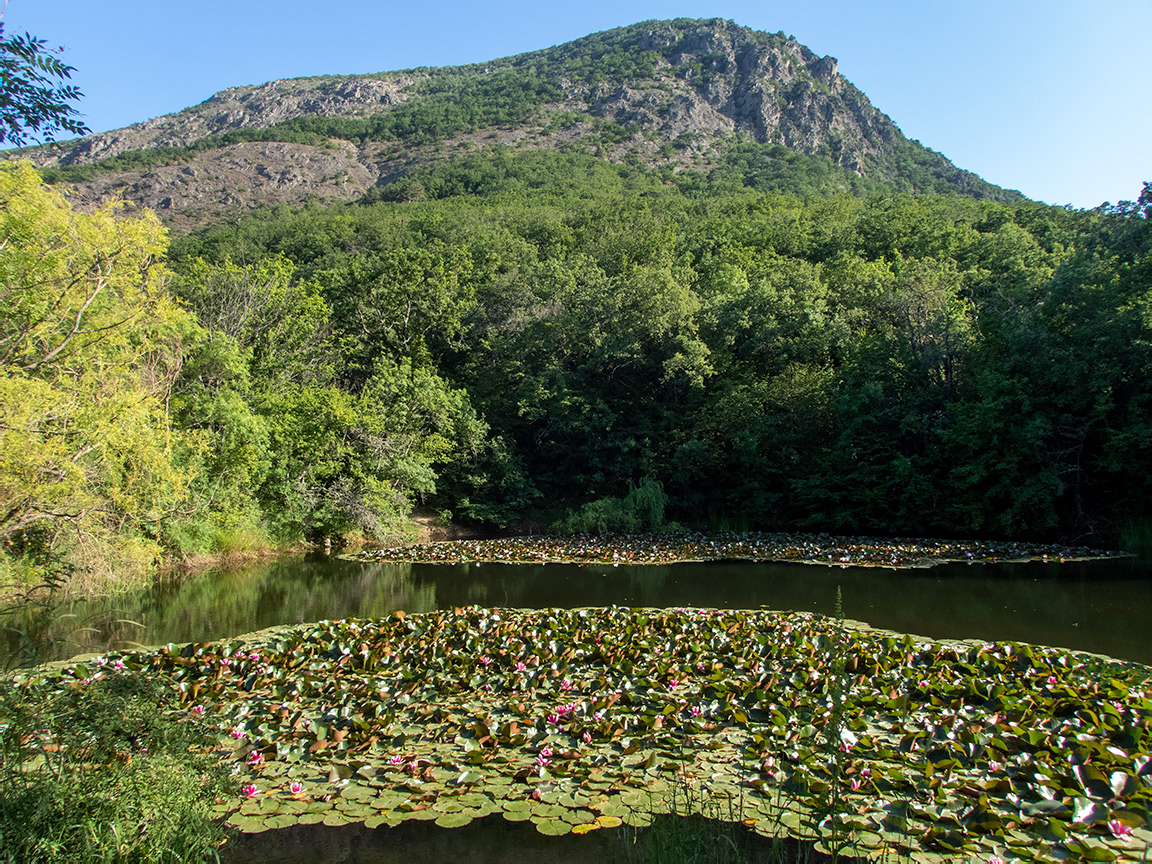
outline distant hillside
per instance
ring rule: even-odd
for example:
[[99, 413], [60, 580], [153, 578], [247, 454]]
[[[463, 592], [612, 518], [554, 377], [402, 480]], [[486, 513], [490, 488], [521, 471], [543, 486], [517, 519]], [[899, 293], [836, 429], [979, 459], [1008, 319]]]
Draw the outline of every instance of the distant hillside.
[[291, 79], [225, 90], [196, 106], [123, 129], [89, 136], [56, 148], [32, 148], [20, 152], [45, 169], [49, 181], [70, 183], [78, 199], [94, 201], [117, 195], [157, 210], [169, 220], [199, 222], [229, 208], [353, 199], [420, 169], [488, 145], [578, 151], [610, 160], [680, 171], [738, 167], [749, 185], [796, 186], [787, 175], [798, 165], [823, 177], [823, 185], [860, 192], [880, 187], [912, 192], [951, 191], [993, 200], [1019, 200], [1022, 196], [987, 183], [902, 134], [893, 121], [838, 72], [836, 58], [818, 56], [791, 38], [754, 31], [725, 20], [647, 22], [592, 35], [555, 47], [471, 66], [416, 69], [372, 75]]

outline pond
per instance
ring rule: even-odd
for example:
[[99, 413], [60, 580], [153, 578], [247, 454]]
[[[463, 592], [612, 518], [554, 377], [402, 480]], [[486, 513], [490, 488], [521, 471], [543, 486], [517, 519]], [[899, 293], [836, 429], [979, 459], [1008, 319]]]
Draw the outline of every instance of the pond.
[[116, 599], [72, 604], [55, 632], [58, 656], [121, 647], [219, 639], [272, 626], [351, 617], [374, 618], [399, 610], [422, 612], [468, 605], [541, 609], [598, 606], [766, 608], [834, 614], [839, 587], [844, 615], [882, 628], [932, 637], [1011, 640], [1083, 650], [1152, 665], [1152, 567], [1129, 558], [1056, 564], [1037, 563], [959, 564], [912, 570], [733, 561], [642, 566], [364, 563], [316, 555], [212, 572]]

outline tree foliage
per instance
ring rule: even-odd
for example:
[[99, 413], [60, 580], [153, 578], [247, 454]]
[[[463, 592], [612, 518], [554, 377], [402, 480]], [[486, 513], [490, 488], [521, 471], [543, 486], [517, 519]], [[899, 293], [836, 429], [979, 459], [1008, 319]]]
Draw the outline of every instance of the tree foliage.
[[91, 130], [77, 119], [78, 112], [72, 104], [83, 94], [73, 85], [64, 83], [75, 69], [59, 60], [58, 52], [48, 48], [46, 41], [27, 34], [6, 37], [0, 20], [0, 145], [21, 146], [30, 141], [52, 141], [58, 132], [82, 136]]
[[444, 509], [482, 514], [506, 501], [543, 508], [544, 519], [580, 512], [599, 519], [647, 478], [667, 489], [669, 519], [848, 531], [1029, 536], [1057, 533], [1112, 543], [1119, 525], [1148, 511], [1126, 478], [1148, 476], [1146, 439], [1148, 346], [1148, 222], [1140, 205], [1082, 213], [1025, 202], [1006, 205], [954, 195], [836, 194], [804, 198], [747, 184], [723, 173], [689, 182], [580, 155], [492, 149], [413, 174], [423, 193], [416, 200], [373, 196], [342, 208], [271, 212], [179, 241], [176, 257], [281, 254], [295, 262], [297, 279], [319, 283], [343, 346], [345, 386], [360, 387], [377, 357], [401, 356], [464, 391], [498, 447], [473, 451], [467, 470], [449, 459], [435, 464], [443, 479], [428, 499]]
[[184, 336], [193, 323], [164, 292], [165, 270], [160, 260], [166, 246], [165, 233], [154, 218], [120, 219], [111, 205], [89, 215], [74, 212], [60, 195], [42, 186], [37, 173], [26, 163], [0, 165], [0, 396], [0, 535], [8, 545], [34, 550], [64, 542], [84, 551], [109, 544], [130, 557], [147, 559], [156, 556], [153, 528], [180, 500], [184, 479], [172, 463], [167, 400], [180, 367]]

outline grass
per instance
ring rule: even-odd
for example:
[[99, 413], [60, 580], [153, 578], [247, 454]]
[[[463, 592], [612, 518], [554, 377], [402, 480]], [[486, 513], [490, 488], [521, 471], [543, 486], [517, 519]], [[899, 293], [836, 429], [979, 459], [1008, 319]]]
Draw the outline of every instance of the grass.
[[28, 690], [15, 678], [0, 683], [0, 860], [6, 864], [34, 864], [115, 862], [121, 864], [218, 861], [216, 852], [227, 833], [210, 811], [215, 797], [231, 790], [227, 775], [214, 756], [200, 752], [206, 740], [195, 722], [177, 723], [163, 717], [163, 708], [173, 694], [162, 686], [141, 676], [111, 673], [87, 685], [50, 692]]
[[1120, 545], [1122, 550], [1137, 555], [1142, 561], [1152, 561], [1152, 520], [1130, 521], [1121, 530], [1121, 536]]

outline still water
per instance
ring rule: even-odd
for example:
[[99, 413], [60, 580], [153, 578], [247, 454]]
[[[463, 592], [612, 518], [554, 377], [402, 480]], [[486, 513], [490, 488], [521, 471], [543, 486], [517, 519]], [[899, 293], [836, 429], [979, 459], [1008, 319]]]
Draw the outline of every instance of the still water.
[[1059, 564], [948, 565], [924, 571], [769, 563], [717, 562], [649, 566], [460, 564], [456, 565], [360, 563], [316, 556], [201, 574], [180, 584], [160, 585], [148, 591], [111, 600], [73, 604], [54, 633], [56, 656], [120, 647], [219, 639], [271, 626], [340, 618], [384, 616], [398, 609], [416, 612], [469, 604], [529, 608], [619, 605], [623, 606], [767, 608], [834, 614], [838, 587], [845, 616], [883, 628], [933, 637], [1015, 640], [1095, 652], [1152, 665], [1152, 566], [1129, 559]]

